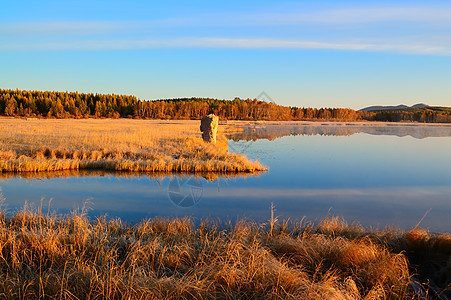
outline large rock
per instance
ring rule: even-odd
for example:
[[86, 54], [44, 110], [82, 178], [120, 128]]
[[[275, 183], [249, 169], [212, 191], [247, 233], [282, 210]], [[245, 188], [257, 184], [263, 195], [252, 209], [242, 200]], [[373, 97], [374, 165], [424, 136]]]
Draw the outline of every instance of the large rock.
[[209, 114], [201, 119], [201, 124], [200, 129], [202, 133], [202, 137], [204, 141], [215, 144], [216, 142], [216, 135], [218, 127], [218, 124], [219, 118], [213, 114]]

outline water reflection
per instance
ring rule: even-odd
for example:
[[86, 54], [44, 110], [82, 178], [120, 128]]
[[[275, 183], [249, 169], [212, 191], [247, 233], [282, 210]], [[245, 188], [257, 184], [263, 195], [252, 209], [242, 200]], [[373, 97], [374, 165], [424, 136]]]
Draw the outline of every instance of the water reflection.
[[361, 124], [341, 124], [329, 123], [321, 124], [309, 123], [307, 124], [281, 125], [273, 124], [264, 125], [260, 124], [238, 126], [243, 130], [240, 132], [229, 133], [228, 137], [235, 141], [243, 140], [248, 141], [262, 139], [273, 140], [280, 137], [292, 135], [310, 135], [333, 136], [348, 136], [360, 133], [364, 133], [372, 135], [389, 135], [401, 137], [405, 136], [409, 136], [420, 139], [428, 137], [447, 137], [451, 136], [451, 125], [442, 124], [442, 125], [423, 125], [414, 124], [408, 125], [386, 124], [381, 125]]
[[200, 201], [202, 196], [203, 186], [200, 180], [194, 176], [192, 176], [185, 178], [179, 178], [178, 176], [174, 176], [171, 180], [168, 186], [168, 195], [173, 204], [180, 207], [191, 207], [195, 205]]
[[113, 217], [120, 217], [127, 222], [136, 222], [144, 218], [159, 216], [191, 216], [198, 219], [212, 218], [232, 221], [242, 218], [265, 222], [269, 219], [271, 202], [274, 202], [279, 219], [299, 220], [304, 218], [318, 221], [330, 214], [342, 216], [349, 221], [357, 221], [366, 226], [381, 227], [392, 225], [406, 229], [414, 227], [426, 212], [431, 209], [421, 225], [434, 231], [451, 231], [449, 219], [451, 212], [451, 127], [439, 126], [401, 126], [301, 126], [271, 126], [249, 127], [233, 137], [251, 140], [229, 141], [229, 147], [236, 149], [241, 142], [245, 145], [246, 155], [252, 159], [257, 159], [270, 168], [269, 172], [257, 174], [179, 174], [151, 173], [147, 174], [102, 172], [96, 171], [6, 174], [0, 174], [0, 185], [7, 207], [11, 211], [22, 207], [26, 201], [36, 207], [43, 206], [43, 211], [48, 209], [63, 213], [82, 207], [88, 199], [91, 207], [90, 216], [107, 215]]
[[[144, 218], [159, 216], [183, 216], [188, 215], [200, 218], [206, 216], [202, 201], [210, 201], [213, 194], [219, 194], [223, 185], [227, 185], [231, 182], [243, 180], [250, 177], [258, 177], [261, 173], [230, 173], [224, 174], [212, 173], [188, 174], [152, 173], [111, 172], [99, 171], [63, 171], [59, 172], [25, 173], [6, 173], [0, 174], [0, 192], [5, 199], [4, 203], [8, 213], [12, 213], [22, 208], [25, 204], [32, 207], [64, 214], [81, 208], [88, 205], [89, 215], [93, 217], [106, 214], [113, 217], [120, 217], [129, 222], [136, 222]], [[204, 189], [208, 189], [207, 197], [202, 196]]]
[[197, 178], [202, 178], [208, 181], [213, 181], [219, 178], [236, 178], [248, 176], [259, 176], [262, 172], [249, 173], [237, 172], [220, 173], [214, 172], [199, 172], [195, 174], [179, 174], [164, 172], [147, 172], [149, 173], [141, 172], [117, 171], [91, 170], [61, 170], [63, 171], [39, 172], [26, 172], [16, 173], [12, 172], [0, 173], [0, 182], [10, 179], [44, 180], [45, 179], [72, 177], [107, 177], [136, 178], [145, 176], [156, 180], [160, 180], [166, 177], [172, 177], [174, 176], [183, 177], [187, 176]]

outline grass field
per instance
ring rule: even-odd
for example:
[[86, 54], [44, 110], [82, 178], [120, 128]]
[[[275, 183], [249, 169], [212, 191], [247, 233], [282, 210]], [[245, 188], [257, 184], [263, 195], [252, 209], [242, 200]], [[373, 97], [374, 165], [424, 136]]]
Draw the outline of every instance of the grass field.
[[[224, 299], [416, 299], [415, 293], [410, 284], [411, 276], [420, 271], [419, 281], [430, 279], [445, 286], [451, 282], [450, 258], [451, 238], [450, 234], [431, 237], [425, 230], [415, 229], [409, 232], [402, 232], [392, 229], [381, 231], [366, 231], [358, 225], [349, 225], [337, 218], [332, 217], [324, 220], [318, 225], [303, 222], [291, 224], [274, 220], [265, 224], [241, 222], [231, 226], [205, 221], [196, 227], [190, 219], [159, 219], [145, 220], [133, 226], [120, 221], [101, 218], [91, 221], [81, 212], [58, 217], [25, 208], [9, 218], [0, 213], [0, 298], [5, 299], [209, 299], [215, 298]], [[426, 288], [423, 293], [432, 293]]]
[[257, 162], [250, 161], [243, 155], [229, 153], [227, 149], [227, 139], [223, 136], [220, 128], [218, 141], [216, 145], [208, 144], [202, 141], [199, 129], [200, 121], [154, 121], [121, 119], [115, 120], [110, 119], [64, 120], [31, 120], [8, 118], [0, 118], [0, 172], [30, 172], [85, 169], [91, 169], [115, 171], [156, 172], [252, 172], [264, 170], [264, 167]]

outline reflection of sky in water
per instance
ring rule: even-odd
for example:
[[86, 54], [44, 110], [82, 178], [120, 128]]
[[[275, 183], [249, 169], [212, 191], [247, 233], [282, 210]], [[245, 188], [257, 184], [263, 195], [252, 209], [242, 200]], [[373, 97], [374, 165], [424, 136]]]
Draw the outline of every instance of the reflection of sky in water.
[[420, 140], [409, 137], [381, 136], [372, 136], [364, 134], [358, 134], [351, 136], [340, 137], [332, 136], [289, 136], [280, 138], [272, 142], [261, 140], [254, 142], [247, 150], [245, 154], [252, 158], [257, 158], [264, 164], [270, 166], [270, 174], [258, 179], [260, 185], [265, 186], [269, 184], [281, 187], [314, 187], [318, 188], [351, 187], [449, 185], [451, 181], [451, 137], [441, 138], [429, 138]]
[[[285, 136], [271, 141], [258, 139], [247, 148], [245, 154], [269, 166], [270, 171], [255, 177], [223, 178], [213, 181], [199, 179], [203, 189], [200, 201], [194, 207], [180, 208], [173, 204], [168, 197], [169, 177], [157, 179], [146, 175], [130, 177], [102, 176], [66, 177], [38, 180], [28, 180], [14, 177], [0, 181], [7, 208], [12, 209], [23, 206], [25, 201], [39, 207], [43, 196], [43, 206], [46, 211], [49, 199], [53, 198], [50, 208], [62, 213], [81, 207], [86, 199], [90, 199], [91, 215], [106, 214], [120, 217], [133, 222], [145, 217], [190, 215], [199, 218], [235, 219], [244, 217], [265, 222], [269, 217], [269, 209], [271, 201], [275, 202], [278, 217], [299, 220], [304, 216], [310, 220], [319, 220], [329, 214], [344, 216], [350, 222], [356, 220], [366, 226], [382, 227], [388, 225], [395, 225], [406, 229], [414, 227], [428, 209], [433, 208], [422, 223], [423, 227], [438, 231], [451, 231], [451, 170], [451, 137], [432, 137], [417, 139], [410, 136], [400, 137], [359, 133], [349, 136]], [[190, 192], [185, 186], [180, 193]]]

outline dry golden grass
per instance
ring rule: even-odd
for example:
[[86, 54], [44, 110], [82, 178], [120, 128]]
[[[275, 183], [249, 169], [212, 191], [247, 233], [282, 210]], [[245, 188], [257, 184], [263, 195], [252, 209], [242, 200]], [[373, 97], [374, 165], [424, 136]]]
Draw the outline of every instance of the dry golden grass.
[[0, 118], [0, 172], [35, 172], [64, 170], [97, 169], [113, 171], [156, 172], [252, 172], [265, 170], [259, 163], [250, 161], [243, 155], [227, 153], [227, 140], [219, 130], [218, 144], [214, 145], [203, 142], [199, 130], [200, 121], [186, 121], [130, 120], [122, 119], [116, 120], [106, 119], [70, 120], [30, 120], [6, 118]]
[[[413, 268], [409, 269], [406, 253], [412, 250], [411, 232], [404, 236], [391, 231], [377, 232], [353, 231], [358, 227], [354, 225], [346, 229], [346, 224], [342, 222], [339, 227], [346, 230], [337, 232], [330, 230], [338, 223], [336, 218], [325, 219], [320, 227], [298, 222], [289, 227], [287, 222], [274, 224], [273, 231], [269, 233], [268, 224], [255, 224], [243, 221], [233, 225], [222, 226], [213, 222], [205, 221], [196, 227], [190, 219], [160, 219], [145, 220], [135, 225], [127, 225], [118, 220], [106, 220], [102, 217], [90, 222], [82, 212], [58, 217], [25, 209], [10, 217], [0, 213], [0, 297], [7, 299], [65, 298], [70, 299], [322, 299], [412, 299], [416, 297], [408, 284]], [[429, 249], [431, 255], [437, 252]]]

